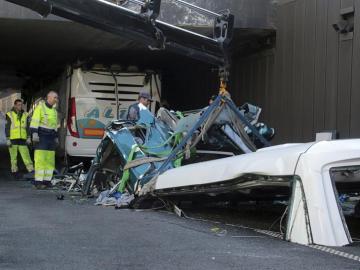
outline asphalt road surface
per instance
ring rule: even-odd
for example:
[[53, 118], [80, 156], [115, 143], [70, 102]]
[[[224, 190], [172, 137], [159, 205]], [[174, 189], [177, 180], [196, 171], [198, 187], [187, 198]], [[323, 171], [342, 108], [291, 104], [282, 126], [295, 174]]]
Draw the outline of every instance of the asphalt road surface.
[[[360, 263], [355, 261], [304, 246], [290, 243], [246, 229], [236, 228], [223, 225], [180, 218], [172, 213], [155, 211], [116, 210], [111, 207], [98, 207], [93, 205], [93, 201], [80, 200], [80, 198], [67, 196], [63, 201], [56, 200], [56, 192], [33, 190], [27, 182], [13, 180], [7, 172], [6, 152], [2, 151], [0, 155], [0, 224], [0, 270], [25, 269], [29, 270], [74, 269], [204, 269], [303, 269], [360, 269]], [[352, 247], [355, 252], [359, 247]]]

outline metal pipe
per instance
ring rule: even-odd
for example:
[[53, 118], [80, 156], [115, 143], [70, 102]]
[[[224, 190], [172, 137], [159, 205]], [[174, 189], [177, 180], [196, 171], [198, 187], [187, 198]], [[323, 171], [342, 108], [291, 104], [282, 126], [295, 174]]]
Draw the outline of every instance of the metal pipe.
[[[205, 14], [211, 16], [217, 17], [221, 17], [222, 15], [211, 11], [204, 8], [202, 8], [193, 4], [186, 2], [182, 0], [168, 0], [171, 1], [176, 2], [184, 6], [188, 7], [192, 9], [194, 9], [203, 14]], [[143, 6], [145, 6], [145, 2], [143, 2], [139, 0], [128, 0], [129, 2]]]
[[225, 101], [228, 105], [240, 119], [253, 133], [263, 144], [267, 147], [271, 146], [270, 142], [266, 140], [250, 122], [246, 119], [244, 115], [242, 115], [238, 108], [236, 106], [230, 99], [226, 98], [225, 97]]
[[145, 2], [144, 2], [137, 0], [127, 0], [130, 2], [143, 6], [145, 5]]
[[222, 15], [211, 11], [197, 6], [193, 4], [191, 4], [182, 0], [169, 0], [171, 1], [179, 3], [183, 5], [192, 9], [194, 9], [201, 13], [211, 16], [217, 17], [221, 17]]
[[114, 80], [115, 86], [115, 90], [116, 106], [116, 119], [119, 119], [119, 99], [118, 86], [118, 82], [116, 77], [111, 68], [109, 70]]
[[201, 127], [201, 126], [215, 109], [219, 106], [223, 98], [219, 95], [202, 115], [198, 121], [194, 126], [186, 135], [181, 141], [175, 148], [164, 162], [160, 167], [158, 170], [158, 173], [161, 174], [168, 169], [168, 166], [173, 160], [181, 149], [185, 146], [187, 142], [193, 135], [197, 129]]

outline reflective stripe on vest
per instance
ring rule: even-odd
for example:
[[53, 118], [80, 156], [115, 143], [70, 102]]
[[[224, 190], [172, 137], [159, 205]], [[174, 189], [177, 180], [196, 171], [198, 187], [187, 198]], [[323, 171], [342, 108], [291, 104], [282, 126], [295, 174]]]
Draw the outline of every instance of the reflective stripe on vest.
[[44, 101], [40, 102], [39, 102], [35, 109], [31, 120], [30, 127], [31, 129], [35, 129], [42, 128], [48, 130], [52, 130], [56, 132], [58, 128], [58, 118], [56, 109], [54, 107], [50, 108], [47, 107]]
[[39, 123], [39, 127], [57, 131], [58, 126], [57, 121], [58, 123], [57, 116], [57, 112], [55, 108], [49, 108], [45, 105], [45, 101], [41, 103], [42, 113], [43, 119], [41, 118]]

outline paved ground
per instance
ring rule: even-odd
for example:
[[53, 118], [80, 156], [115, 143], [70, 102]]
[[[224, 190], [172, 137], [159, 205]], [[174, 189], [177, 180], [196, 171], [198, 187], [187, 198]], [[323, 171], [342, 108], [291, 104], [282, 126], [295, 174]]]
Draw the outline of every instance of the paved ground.
[[[93, 206], [91, 201], [81, 201], [77, 198], [66, 197], [64, 201], [57, 200], [54, 192], [32, 190], [27, 182], [16, 182], [7, 175], [3, 168], [0, 172], [0, 270], [28, 269], [45, 270], [57, 269], [222, 269], [360, 269], [360, 263], [306, 247], [286, 242], [247, 230], [215, 225], [211, 223], [187, 220], [165, 212], [121, 210]], [[0, 155], [0, 166], [6, 167], [4, 155]], [[226, 229], [227, 234], [219, 233], [215, 228]]]

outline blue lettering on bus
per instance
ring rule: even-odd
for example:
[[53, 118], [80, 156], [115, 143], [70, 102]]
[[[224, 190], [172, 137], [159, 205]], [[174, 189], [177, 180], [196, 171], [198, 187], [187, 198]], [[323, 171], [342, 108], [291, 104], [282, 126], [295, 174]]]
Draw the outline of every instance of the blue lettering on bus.
[[99, 108], [96, 107], [92, 109], [87, 113], [86, 112], [85, 117], [90, 118], [99, 118], [99, 113], [100, 115], [99, 110]]
[[106, 107], [104, 111], [104, 117], [107, 118], [112, 118], [110, 119], [114, 118], [113, 109], [110, 107]]

